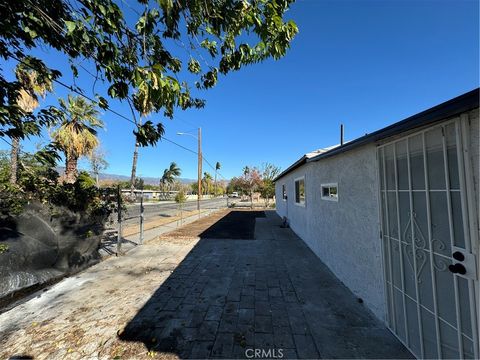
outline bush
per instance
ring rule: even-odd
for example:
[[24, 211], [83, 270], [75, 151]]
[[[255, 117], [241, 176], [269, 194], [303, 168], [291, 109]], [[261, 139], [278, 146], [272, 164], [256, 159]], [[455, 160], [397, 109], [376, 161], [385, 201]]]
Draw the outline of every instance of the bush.
[[21, 213], [25, 205], [32, 201], [36, 201], [53, 206], [64, 207], [74, 212], [89, 216], [105, 218], [115, 209], [115, 196], [110, 195], [111, 189], [98, 189], [95, 185], [95, 181], [87, 172], [81, 171], [75, 183], [69, 184], [59, 182], [59, 175], [55, 169], [40, 163], [29, 157], [21, 160], [26, 166], [19, 171], [18, 185], [10, 185], [8, 175], [8, 162], [0, 160], [0, 173], [7, 176], [0, 176], [0, 216], [15, 216]]
[[18, 186], [12, 185], [9, 183], [0, 184], [0, 215], [18, 215], [22, 212], [23, 208], [28, 202], [20, 188]]
[[176, 194], [175, 198], [175, 202], [181, 204], [185, 202], [186, 202], [186, 196], [183, 190], [181, 190]]
[[51, 188], [51, 192], [48, 197], [49, 203], [53, 205], [66, 207], [70, 210], [76, 212], [83, 213], [89, 216], [103, 216], [107, 217], [115, 208], [115, 202], [114, 189], [98, 189], [95, 185], [95, 181], [87, 172], [81, 172], [78, 177], [75, 183], [71, 184], [61, 183]]

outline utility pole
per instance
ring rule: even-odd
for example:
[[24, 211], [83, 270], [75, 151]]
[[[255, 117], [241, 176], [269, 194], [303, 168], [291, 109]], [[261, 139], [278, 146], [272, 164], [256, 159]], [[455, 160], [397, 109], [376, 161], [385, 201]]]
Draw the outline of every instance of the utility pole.
[[198, 135], [196, 136], [190, 133], [178, 132], [177, 131], [177, 135], [188, 135], [193, 137], [197, 139], [198, 143], [198, 149], [197, 153], [198, 159], [198, 171], [197, 190], [198, 192], [197, 197], [197, 209], [200, 216], [200, 202], [202, 195], [202, 160], [201, 139], [201, 129], [199, 126], [198, 131]]
[[202, 160], [201, 139], [201, 129], [199, 126], [198, 131], [198, 184], [197, 205], [197, 209], [200, 214], [200, 202], [202, 194], [202, 187], [201, 183], [202, 179]]

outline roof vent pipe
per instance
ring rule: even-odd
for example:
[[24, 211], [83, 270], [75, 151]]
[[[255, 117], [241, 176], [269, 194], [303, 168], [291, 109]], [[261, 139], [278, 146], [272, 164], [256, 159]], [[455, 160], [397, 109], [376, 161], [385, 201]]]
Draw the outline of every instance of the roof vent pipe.
[[342, 124], [340, 124], [340, 145], [343, 146], [344, 142], [344, 125]]

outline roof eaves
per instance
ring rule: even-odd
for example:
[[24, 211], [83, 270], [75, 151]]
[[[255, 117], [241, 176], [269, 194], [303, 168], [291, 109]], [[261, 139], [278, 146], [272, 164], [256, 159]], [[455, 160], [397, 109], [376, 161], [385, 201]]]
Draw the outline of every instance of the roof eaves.
[[278, 181], [280, 178], [286, 175], [290, 172], [294, 170], [302, 165], [306, 163], [307, 157], [307, 155], [303, 155], [303, 156], [274, 178], [273, 181], [274, 182]]
[[[275, 182], [300, 166], [308, 162], [312, 162], [348, 151], [363, 145], [375, 142], [393, 136], [397, 134], [434, 123], [442, 120], [479, 107], [480, 87], [445, 102], [393, 124], [369, 134], [348, 142], [343, 145], [339, 145], [328, 148], [316, 150], [303, 156], [277, 176], [273, 181]], [[315, 152], [320, 152], [316, 155], [310, 156]]]
[[479, 101], [480, 89], [478, 88], [431, 108], [393, 124], [337, 147], [308, 159], [307, 162], [312, 162], [348, 151], [363, 145], [381, 140], [398, 134], [407, 131], [434, 123], [442, 120], [479, 107]]

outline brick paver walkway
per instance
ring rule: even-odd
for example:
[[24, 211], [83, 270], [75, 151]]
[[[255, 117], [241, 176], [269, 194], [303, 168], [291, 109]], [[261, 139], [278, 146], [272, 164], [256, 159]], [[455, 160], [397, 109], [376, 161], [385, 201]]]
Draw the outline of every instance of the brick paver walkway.
[[[186, 241], [160, 241], [138, 248], [123, 258], [109, 260], [81, 274], [79, 278], [85, 280], [80, 287], [60, 289], [53, 288], [44, 305], [48, 305], [47, 315], [40, 313], [41, 302], [29, 302], [0, 316], [0, 335], [3, 330], [7, 340], [0, 344], [0, 355], [24, 354], [39, 358], [84, 357], [107, 358], [118, 355], [122, 357], [241, 358], [260, 356], [282, 358], [403, 358], [412, 356], [400, 343], [331, 273], [323, 264], [291, 230], [279, 228], [280, 219], [270, 211], [265, 218], [256, 218], [255, 239], [203, 239]], [[80, 337], [72, 337], [75, 331], [79, 332]], [[189, 232], [184, 230], [179, 238]]]

